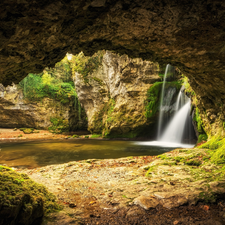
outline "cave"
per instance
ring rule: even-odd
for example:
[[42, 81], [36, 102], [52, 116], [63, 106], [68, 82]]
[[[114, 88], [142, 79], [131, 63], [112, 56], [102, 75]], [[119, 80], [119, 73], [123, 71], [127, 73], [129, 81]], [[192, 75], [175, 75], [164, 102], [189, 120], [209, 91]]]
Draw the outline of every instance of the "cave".
[[[102, 49], [122, 57], [126, 55], [133, 60], [140, 59], [159, 64], [162, 68], [169, 63], [187, 77], [195, 95], [191, 110], [195, 113], [194, 121], [197, 131], [204, 127], [204, 135], [209, 137], [208, 142], [203, 143], [202, 148], [198, 146], [192, 150], [180, 149], [154, 157], [128, 157], [116, 160], [102, 160], [88, 159], [78, 162], [68, 162], [63, 166], [48, 166], [42, 170], [18, 168], [17, 173], [24, 172], [37, 182], [41, 181], [38, 177], [45, 177], [42, 181], [57, 197], [66, 190], [74, 199], [63, 196], [62, 201], [67, 211], [63, 211], [59, 214], [53, 214], [52, 218], [59, 222], [76, 223], [79, 216], [79, 210], [86, 204], [88, 209], [84, 213], [84, 223], [97, 222], [100, 217], [103, 225], [115, 221], [114, 213], [121, 224], [137, 224], [152, 220], [153, 224], [159, 217], [162, 224], [170, 224], [189, 223], [193, 213], [196, 225], [200, 219], [203, 224], [224, 224], [224, 182], [225, 160], [224, 151], [225, 141], [224, 137], [225, 123], [225, 81], [224, 77], [225, 69], [225, 2], [221, 0], [198, 0], [170, 1], [124, 0], [92, 0], [88, 1], [60, 0], [39, 2], [32, 0], [1, 0], [0, 8], [0, 83], [4, 85], [1, 89], [13, 83], [18, 85], [29, 73], [40, 74], [46, 68], [52, 68], [68, 54], [76, 55], [81, 52], [91, 57]], [[41, 196], [49, 197], [55, 211], [60, 209], [55, 200], [44, 187], [33, 184], [26, 175], [19, 175], [7, 167], [0, 165], [0, 171], [7, 179], [1, 180], [0, 213], [2, 224], [40, 224], [45, 210], [52, 205], [43, 206], [47, 201], [35, 194], [32, 198], [33, 186], [41, 191]], [[8, 177], [10, 184], [21, 186], [30, 193], [24, 195], [23, 190], [19, 200], [11, 196], [4, 202], [4, 191], [11, 189], [3, 182], [8, 182]], [[109, 173], [110, 185], [102, 191], [99, 185], [102, 181], [97, 170], [104, 174], [113, 168], [117, 168], [115, 173]], [[19, 117], [24, 117], [18, 126], [34, 127], [35, 122], [29, 115], [25, 115], [18, 111]], [[116, 175], [120, 178], [124, 185], [126, 191], [121, 194], [120, 187], [116, 189], [113, 182]], [[107, 203], [106, 208], [111, 210], [109, 214], [103, 210], [97, 211], [99, 202]], [[81, 194], [89, 196], [84, 198], [78, 194], [76, 203], [73, 190], [84, 190]], [[6, 127], [13, 114], [9, 110], [5, 122], [0, 121]], [[79, 181], [82, 176], [93, 185], [86, 183], [85, 189]], [[93, 105], [93, 101], [83, 96], [83, 101], [87, 101], [89, 105]], [[168, 214], [168, 209], [176, 210], [174, 215]], [[114, 103], [112, 99], [107, 106], [109, 110]], [[123, 77], [129, 83], [133, 76]], [[137, 92], [131, 91], [128, 96], [134, 97]], [[10, 208], [14, 203], [17, 207], [10, 213]], [[214, 218], [213, 213], [217, 213], [220, 223]], [[93, 133], [97, 128], [93, 125], [92, 129]], [[86, 127], [86, 120], [81, 126]], [[129, 146], [129, 150], [133, 152], [133, 148]], [[182, 218], [176, 216], [182, 213]], [[54, 158], [49, 154], [48, 159]], [[59, 183], [55, 182], [60, 176]], [[143, 188], [136, 185], [143, 184]], [[85, 114], [82, 119], [87, 119]], [[26, 183], [29, 187], [22, 186]], [[71, 122], [75, 118], [71, 116]], [[128, 188], [133, 188], [131, 192]], [[70, 114], [74, 113], [71, 109]]]
[[[206, 112], [206, 121], [215, 124], [219, 118], [223, 120], [224, 82], [224, 35], [225, 6], [223, 1], [199, 1], [195, 0], [189, 1], [165, 1], [161, 2], [155, 1], [114, 1], [96, 0], [88, 2], [84, 1], [57, 1], [53, 3], [49, 1], [39, 4], [34, 1], [4, 1], [0, 3], [1, 10], [0, 39], [0, 59], [1, 68], [0, 83], [6, 85], [19, 82], [29, 73], [39, 73], [47, 66], [51, 67], [63, 58], [67, 52], [76, 54], [83, 50], [85, 55], [91, 55], [101, 49], [113, 50], [121, 54], [126, 54], [131, 57], [138, 57], [165, 64], [169, 63], [179, 68], [190, 80], [191, 85], [198, 96], [201, 110]], [[212, 126], [209, 132], [216, 133]]]

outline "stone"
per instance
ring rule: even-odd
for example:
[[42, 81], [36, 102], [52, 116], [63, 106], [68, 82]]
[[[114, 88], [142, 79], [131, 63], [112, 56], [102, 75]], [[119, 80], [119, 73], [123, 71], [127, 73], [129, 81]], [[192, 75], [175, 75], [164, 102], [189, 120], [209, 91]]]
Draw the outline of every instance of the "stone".
[[[52, 125], [51, 121], [51, 117], [62, 118], [68, 122], [70, 130], [75, 130], [79, 127], [78, 122], [78, 115], [71, 102], [67, 104], [63, 104], [59, 101], [51, 99], [46, 97], [41, 100], [43, 101], [31, 102], [24, 98], [23, 92], [18, 86], [14, 84], [5, 88], [4, 86], [0, 84], [0, 127], [12, 128], [16, 131], [17, 128], [26, 127], [27, 129], [22, 131], [25, 133], [33, 133], [33, 130], [27, 128], [46, 129]], [[81, 127], [86, 128], [86, 118], [81, 121]], [[34, 131], [34, 133], [39, 133], [39, 131]], [[87, 117], [83, 115], [82, 118]]]
[[74, 80], [75, 85], [78, 96], [78, 98], [85, 110], [88, 118], [88, 130], [94, 133], [101, 133], [105, 136], [116, 137], [134, 137], [142, 131], [146, 131], [146, 127], [153, 126], [156, 120], [148, 121], [145, 115], [145, 105], [144, 103], [147, 98], [147, 91], [155, 81], [159, 81], [158, 70], [158, 64], [152, 62], [139, 59], [132, 59], [125, 55], [120, 56], [107, 50], [103, 55], [102, 63], [94, 72], [88, 75], [89, 83], [84, 82], [83, 76], [79, 73], [75, 73]]
[[[49, 1], [42, 4], [27, 0], [21, 1], [12, 0], [10, 5], [7, 1], [1, 1], [0, 6], [1, 10], [0, 41], [0, 65], [1, 71], [0, 82], [7, 86], [13, 82], [17, 83], [29, 73], [40, 73], [47, 66], [51, 67], [62, 59], [67, 52], [75, 54], [83, 51], [85, 55], [91, 55], [101, 49], [113, 50], [121, 54], [125, 53], [132, 57], [146, 59], [164, 64], [169, 62], [180, 69], [182, 73], [190, 78], [190, 83], [199, 100], [198, 106], [207, 124], [206, 129], [207, 133], [215, 134], [218, 130], [219, 122], [224, 121], [224, 103], [225, 95], [224, 91], [225, 49], [223, 37], [225, 32], [224, 16], [225, 12], [223, 0], [216, 2], [212, 0], [184, 2], [178, 1], [171, 4], [160, 4], [155, 0], [151, 1], [143, 0], [114, 1], [96, 0], [90, 2], [82, 1], [63, 1], [57, 0], [53, 2]], [[124, 79], [132, 78], [135, 68], [128, 69], [124, 68]]]
[[133, 201], [133, 202], [135, 205], [139, 205], [140, 206], [146, 210], [148, 210], [152, 208], [156, 208], [159, 203], [156, 199], [152, 197], [140, 196], [136, 198]]

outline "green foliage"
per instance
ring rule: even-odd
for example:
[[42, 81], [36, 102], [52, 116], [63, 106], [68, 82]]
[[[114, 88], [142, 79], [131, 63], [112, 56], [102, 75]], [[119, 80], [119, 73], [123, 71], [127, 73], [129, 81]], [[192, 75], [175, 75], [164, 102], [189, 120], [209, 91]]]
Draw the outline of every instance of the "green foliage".
[[225, 138], [223, 138], [220, 136], [213, 136], [209, 141], [198, 147], [199, 148], [204, 148], [212, 150], [214, 150], [215, 151], [211, 153], [211, 161], [216, 164], [224, 164], [225, 162]]
[[102, 136], [101, 134], [93, 134], [89, 137], [92, 138], [98, 138]]
[[24, 128], [23, 131], [24, 134], [29, 134], [33, 133], [34, 129], [35, 128]]
[[[75, 72], [77, 72], [82, 75], [83, 79], [85, 83], [89, 83], [89, 80], [88, 75], [92, 73], [96, 70], [97, 70], [100, 65], [102, 64], [102, 60], [104, 51], [99, 51], [90, 57], [86, 57], [82, 52], [75, 56], [73, 56], [71, 61], [72, 65], [72, 70]], [[97, 81], [98, 81], [101, 79], [97, 80], [93, 78], [91, 78]]]
[[197, 125], [197, 129], [200, 134], [205, 134], [205, 132], [203, 128], [203, 123], [200, 116], [199, 110], [196, 106], [195, 114], [193, 120], [196, 121]]
[[195, 166], [199, 166], [203, 163], [199, 160], [197, 159], [192, 159], [184, 162], [186, 163], [184, 164], [189, 165]]
[[48, 192], [46, 188], [42, 185], [38, 184], [33, 181], [25, 174], [20, 174], [15, 172], [11, 169], [7, 167], [0, 166], [0, 207], [3, 211], [3, 209], [10, 209], [15, 210], [16, 207], [26, 214], [26, 212], [30, 212], [27, 215], [31, 216], [31, 211], [37, 209], [37, 207], [41, 209], [46, 213], [52, 212], [60, 209], [61, 207], [56, 203], [56, 199], [54, 195]]
[[24, 96], [24, 97], [30, 101], [39, 101], [44, 98], [47, 97], [59, 101], [63, 104], [67, 104], [72, 98], [76, 98], [77, 96], [74, 85], [72, 81], [67, 82], [63, 82], [63, 81], [55, 77], [53, 77], [45, 71], [44, 74], [34, 75], [36, 74], [30, 74], [19, 83], [19, 84], [23, 90]]
[[212, 156], [211, 159], [211, 161], [217, 164], [224, 164], [225, 162], [225, 142], [224, 140], [224, 145], [223, 145], [219, 148], [217, 150]]
[[76, 134], [71, 137], [75, 138], [79, 138], [79, 135], [76, 135]]
[[163, 82], [156, 82], [148, 89], [147, 93], [146, 110], [146, 117], [149, 118], [150, 118], [155, 115], [159, 107], [160, 101], [160, 94]]
[[213, 136], [209, 141], [197, 147], [200, 148], [204, 148], [212, 150], [216, 150], [217, 149], [223, 145], [223, 141], [224, 141], [221, 136]]
[[200, 134], [198, 137], [198, 143], [202, 142], [203, 141], [207, 141], [208, 137], [207, 134]]
[[51, 116], [50, 121], [52, 124], [53, 125], [48, 128], [50, 132], [58, 134], [60, 133], [69, 131], [69, 128], [68, 121], [63, 119], [64, 118], [60, 118], [52, 117]]
[[186, 76], [182, 75], [182, 79], [181, 80], [182, 84], [185, 88], [185, 92], [192, 96], [195, 96], [195, 93], [191, 87], [189, 83], [189, 80]]
[[89, 138], [89, 135], [86, 135], [85, 138]]

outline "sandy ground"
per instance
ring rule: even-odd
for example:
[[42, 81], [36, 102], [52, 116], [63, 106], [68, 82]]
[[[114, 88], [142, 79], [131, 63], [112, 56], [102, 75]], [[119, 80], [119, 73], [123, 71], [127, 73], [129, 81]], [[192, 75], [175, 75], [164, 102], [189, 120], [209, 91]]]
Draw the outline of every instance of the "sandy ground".
[[79, 135], [84, 138], [85, 135], [89, 133], [86, 131], [79, 131], [66, 134], [54, 134], [50, 132], [47, 130], [37, 130], [40, 132], [38, 133], [24, 134], [24, 132], [17, 129], [15, 132], [14, 129], [0, 128], [0, 142], [16, 142], [20, 141], [39, 140], [58, 139], [67, 138], [75, 134]]

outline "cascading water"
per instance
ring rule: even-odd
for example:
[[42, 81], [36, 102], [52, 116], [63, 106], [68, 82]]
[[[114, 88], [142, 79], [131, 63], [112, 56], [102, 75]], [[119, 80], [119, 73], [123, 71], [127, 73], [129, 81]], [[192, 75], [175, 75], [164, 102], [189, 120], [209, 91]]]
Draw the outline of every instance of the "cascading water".
[[175, 112], [177, 112], [180, 107], [180, 105], [181, 97], [182, 93], [180, 89], [177, 99]]
[[166, 80], [167, 75], [169, 67], [170, 67], [170, 64], [167, 64], [164, 76], [162, 89], [161, 94], [160, 104], [159, 115], [158, 129], [158, 133], [157, 138], [159, 139], [161, 135], [162, 124], [163, 120], [164, 113], [163, 106], [164, 93]]
[[[178, 147], [191, 148], [195, 145], [189, 144], [184, 144], [191, 142], [194, 136], [195, 136], [193, 132], [192, 117], [191, 119], [190, 110], [191, 102], [189, 98], [184, 94], [184, 87], [182, 87], [178, 94], [176, 102], [173, 107], [172, 98], [171, 95], [176, 94], [172, 90], [167, 88], [167, 93], [165, 93], [165, 85], [169, 68], [169, 67], [174, 68], [168, 64], [166, 68], [162, 89], [160, 103], [160, 111], [158, 124], [157, 141], [144, 142], [138, 144], [145, 145], [160, 146], [171, 147]], [[167, 121], [166, 120], [166, 111], [167, 113], [172, 106], [174, 115], [162, 133], [163, 126], [164, 128]]]
[[183, 134], [184, 132], [185, 124], [189, 114], [190, 114], [190, 100], [187, 101], [187, 102], [176, 114], [165, 130], [161, 138], [160, 137], [160, 141], [164, 142], [168, 142], [181, 143], [182, 141]]

